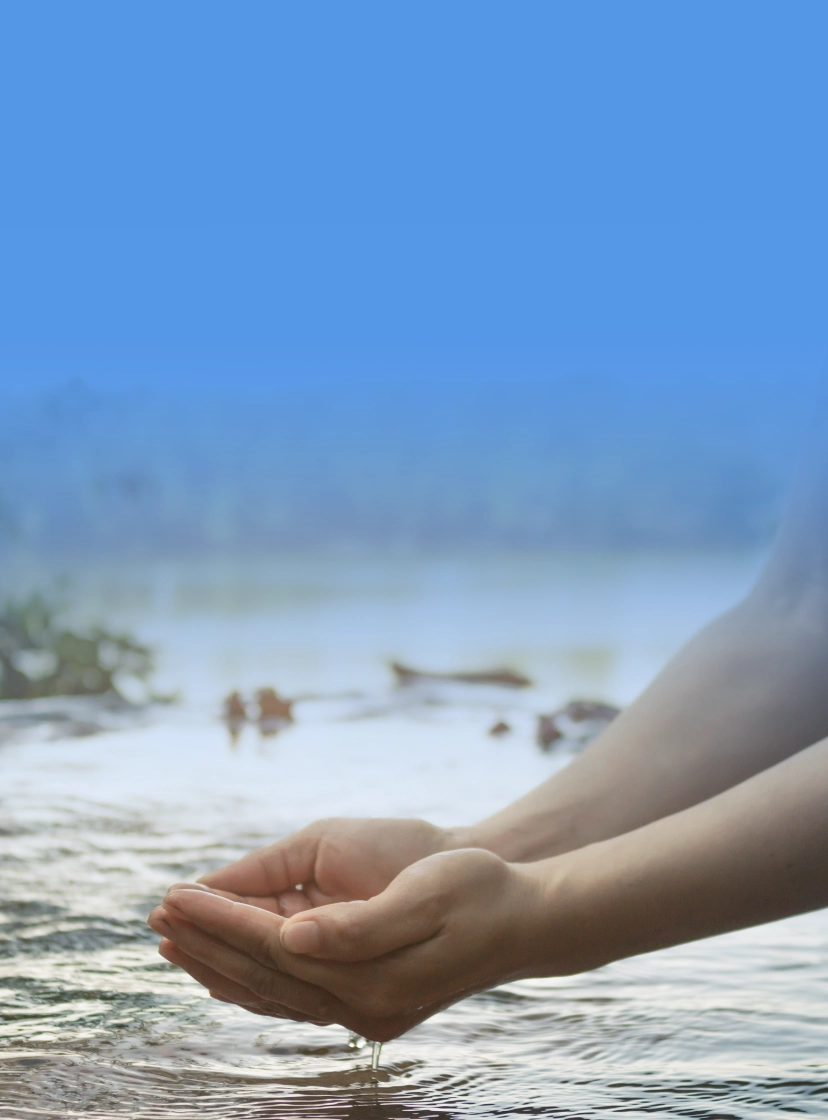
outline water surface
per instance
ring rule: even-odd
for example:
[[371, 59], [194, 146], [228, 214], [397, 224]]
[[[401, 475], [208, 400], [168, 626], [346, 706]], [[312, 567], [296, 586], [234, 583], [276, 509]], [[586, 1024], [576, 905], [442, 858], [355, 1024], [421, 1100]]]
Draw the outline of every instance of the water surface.
[[[522, 982], [465, 1000], [384, 1047], [380, 1071], [370, 1071], [370, 1047], [351, 1050], [345, 1030], [275, 1022], [211, 1001], [194, 982], [159, 959], [144, 917], [169, 882], [190, 877], [320, 816], [339, 813], [421, 815], [440, 823], [464, 823], [491, 811], [545, 778], [568, 757], [541, 754], [532, 741], [535, 711], [579, 692], [625, 703], [686, 634], [741, 591], [754, 565], [750, 559], [637, 559], [594, 565], [516, 561], [375, 567], [345, 562], [333, 572], [274, 570], [171, 570], [141, 582], [131, 573], [85, 585], [89, 610], [122, 604], [122, 616], [164, 644], [163, 683], [184, 684], [183, 703], [135, 726], [84, 738], [49, 738], [30, 731], [0, 751], [3, 901], [0, 939], [0, 1118], [93, 1118], [262, 1117], [456, 1117], [520, 1113], [567, 1117], [777, 1117], [782, 1113], [828, 1116], [828, 915], [819, 913], [612, 965], [582, 977]], [[382, 658], [388, 654], [451, 669], [507, 661], [537, 678], [538, 688], [518, 695], [461, 689], [411, 700], [392, 691]], [[305, 693], [294, 727], [270, 739], [249, 727], [234, 746], [215, 716], [222, 689], [269, 683]], [[496, 717], [511, 723], [513, 734], [495, 740], [486, 733]]]

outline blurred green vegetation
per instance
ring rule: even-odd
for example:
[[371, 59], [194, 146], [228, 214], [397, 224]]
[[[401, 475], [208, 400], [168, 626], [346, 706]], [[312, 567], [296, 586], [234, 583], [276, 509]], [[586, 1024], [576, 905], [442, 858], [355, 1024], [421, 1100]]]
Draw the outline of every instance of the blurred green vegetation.
[[36, 699], [45, 697], [114, 694], [123, 698], [122, 687], [126, 678], [146, 682], [154, 668], [153, 651], [128, 634], [115, 633], [99, 627], [77, 631], [60, 624], [61, 608], [37, 593], [25, 599], [7, 600], [0, 611], [0, 700]]
[[341, 385], [295, 376], [254, 393], [248, 388], [103, 392], [75, 380], [39, 396], [12, 398], [0, 387], [0, 549], [20, 556], [155, 559], [197, 555], [260, 556], [321, 549], [376, 550], [731, 548], [763, 548], [773, 533], [814, 401], [815, 385], [783, 373], [737, 377], [643, 375], [626, 379], [599, 375], [433, 378], [360, 377]]

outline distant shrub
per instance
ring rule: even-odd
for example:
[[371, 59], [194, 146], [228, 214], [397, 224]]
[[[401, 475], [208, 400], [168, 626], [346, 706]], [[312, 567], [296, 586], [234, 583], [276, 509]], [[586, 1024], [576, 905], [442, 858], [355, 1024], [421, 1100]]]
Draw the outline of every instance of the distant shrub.
[[116, 633], [97, 627], [80, 632], [59, 624], [60, 609], [36, 593], [24, 600], [7, 600], [0, 612], [0, 700], [36, 699], [41, 697], [115, 694], [122, 695], [118, 682], [127, 677], [145, 682], [154, 668], [153, 652], [129, 634]]
[[433, 550], [552, 548], [757, 548], [771, 539], [812, 405], [811, 383], [786, 371], [771, 375], [674, 377], [658, 374], [626, 378], [595, 375], [387, 378], [368, 376], [326, 385], [311, 377], [280, 378], [256, 392], [229, 384], [225, 389], [163, 390], [121, 394], [98, 392], [75, 380], [41, 397], [12, 398], [0, 390], [0, 547], [35, 556], [151, 559], [210, 554], [249, 556], [318, 549]]

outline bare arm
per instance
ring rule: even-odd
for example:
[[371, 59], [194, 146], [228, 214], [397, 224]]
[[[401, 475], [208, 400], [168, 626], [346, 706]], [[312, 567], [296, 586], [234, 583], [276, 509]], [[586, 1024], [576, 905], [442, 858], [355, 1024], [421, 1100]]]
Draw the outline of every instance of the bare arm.
[[[828, 905], [828, 537], [828, 413], [825, 409], [767, 569], [748, 599], [698, 634], [619, 720], [575, 763], [514, 805], [472, 829], [422, 833], [422, 822], [402, 822], [391, 862], [402, 867], [380, 892], [344, 890], [342, 869], [331, 876], [331, 894], [369, 899], [358, 905], [312, 903], [289, 919], [200, 890], [173, 890], [150, 922], [165, 937], [160, 950], [222, 998], [263, 1014], [336, 1021], [377, 1040], [395, 1036], [457, 998], [518, 976], [561, 974], [591, 968], [608, 961]], [[275, 861], [267, 850], [210, 877], [215, 888], [261, 894], [261, 871]], [[344, 856], [342, 823], [332, 822], [313, 839], [302, 875], [318, 874], [323, 847]], [[343, 866], [387, 831], [382, 822], [362, 822]], [[268, 891], [283, 890], [282, 878], [269, 882]], [[421, 848], [425, 858], [408, 863]]]
[[510, 861], [533, 861], [623, 833], [716, 795], [828, 735], [828, 396], [827, 392], [772, 554], [755, 590], [741, 603], [705, 628], [669, 663], [652, 684], [583, 755], [556, 776], [493, 817], [470, 828], [440, 829], [421, 821], [323, 820], [203, 879], [211, 887], [250, 898], [285, 915], [330, 901], [372, 897], [409, 863], [439, 851], [469, 846], [486, 848]]
[[509, 863], [477, 848], [437, 854], [409, 866], [381, 893], [361, 904], [336, 903], [296, 914], [290, 920], [198, 890], [174, 889], [150, 921], [163, 936], [162, 955], [189, 971], [218, 997], [262, 1013], [339, 1022], [373, 1039], [391, 1038], [461, 997], [517, 977], [572, 974], [625, 957], [819, 908], [828, 904], [828, 742], [822, 742], [705, 802], [625, 834], [529, 865]]
[[510, 860], [533, 860], [569, 850], [628, 831], [709, 798], [806, 747], [828, 734], [828, 612], [805, 596], [794, 604], [779, 602], [758, 589], [747, 600], [703, 630], [667, 666], [644, 693], [577, 759], [555, 776], [496, 815], [467, 830], [458, 830], [458, 839], [469, 846], [485, 847]]
[[741, 603], [705, 628], [669, 663], [642, 695], [570, 766], [505, 810], [469, 829], [456, 830], [459, 843], [485, 847], [510, 860], [534, 860], [620, 834], [711, 797], [828, 735], [828, 395], [826, 391], [771, 557], [753, 592]]
[[626, 834], [528, 867], [542, 883], [554, 912], [565, 914], [572, 935], [568, 943], [576, 949], [565, 970], [578, 971], [612, 960], [763, 923], [828, 906], [828, 741], [823, 741], [707, 801]]

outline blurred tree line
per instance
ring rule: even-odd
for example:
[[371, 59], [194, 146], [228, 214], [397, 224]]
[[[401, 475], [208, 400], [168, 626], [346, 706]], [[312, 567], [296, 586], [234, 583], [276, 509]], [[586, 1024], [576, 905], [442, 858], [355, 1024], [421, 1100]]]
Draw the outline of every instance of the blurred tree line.
[[203, 388], [195, 381], [169, 389], [103, 393], [76, 379], [45, 395], [0, 400], [0, 540], [5, 546], [59, 552], [146, 556], [217, 550], [228, 552], [337, 546], [422, 548], [503, 547], [724, 547], [760, 545], [771, 534], [806, 421], [813, 385], [780, 377], [706, 378], [513, 377], [431, 377], [427, 378], [281, 378], [279, 383]]

